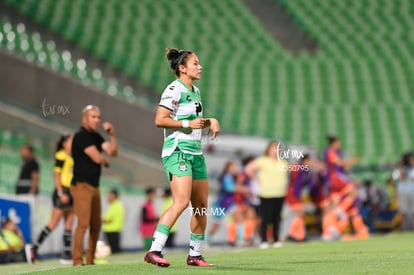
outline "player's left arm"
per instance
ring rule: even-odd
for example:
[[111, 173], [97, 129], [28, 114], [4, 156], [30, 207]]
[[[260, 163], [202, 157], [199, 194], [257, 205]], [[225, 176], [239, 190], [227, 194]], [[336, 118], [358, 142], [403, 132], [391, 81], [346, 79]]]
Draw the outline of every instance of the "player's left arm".
[[102, 144], [102, 148], [104, 152], [110, 156], [114, 156], [113, 157], [117, 156], [118, 152], [118, 144], [114, 128], [112, 124], [108, 122], [104, 122], [103, 125], [104, 130], [109, 134], [110, 140], [111, 141], [104, 141]]
[[209, 128], [209, 130], [207, 134], [208, 136], [211, 132], [212, 134], [215, 139], [218, 135], [220, 131], [220, 125], [217, 119], [213, 118], [207, 118], [205, 124], [204, 123], [204, 128], [210, 127]]
[[32, 194], [36, 194], [36, 193], [38, 189], [39, 177], [39, 172], [37, 171], [32, 171], [31, 176], [32, 181], [29, 193]]
[[260, 164], [258, 159], [256, 159], [247, 164], [245, 168], [244, 168], [247, 175], [252, 179], [257, 179], [257, 172], [258, 172], [260, 168]]
[[113, 216], [111, 212], [107, 212], [102, 219], [102, 223], [111, 223], [113, 219]]

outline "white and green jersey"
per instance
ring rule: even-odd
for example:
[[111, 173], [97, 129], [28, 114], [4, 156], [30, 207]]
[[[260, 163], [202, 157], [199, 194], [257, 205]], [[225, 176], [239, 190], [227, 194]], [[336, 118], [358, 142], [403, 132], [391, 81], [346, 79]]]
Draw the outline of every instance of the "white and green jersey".
[[[176, 80], [167, 86], [162, 95], [159, 105], [172, 111], [171, 116], [170, 117], [175, 120], [192, 120], [202, 116], [202, 106], [200, 92], [198, 88], [194, 86], [190, 90], [181, 80]], [[180, 128], [164, 128], [164, 141], [162, 153], [162, 157], [168, 156], [172, 154], [178, 145], [178, 147], [182, 152], [194, 155], [201, 155], [202, 153], [201, 147], [202, 129]]]

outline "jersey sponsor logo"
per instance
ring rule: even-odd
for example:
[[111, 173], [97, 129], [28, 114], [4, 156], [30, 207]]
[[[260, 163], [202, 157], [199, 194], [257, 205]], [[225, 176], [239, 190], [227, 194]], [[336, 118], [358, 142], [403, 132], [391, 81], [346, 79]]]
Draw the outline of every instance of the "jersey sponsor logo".
[[173, 97], [169, 95], [165, 95], [167, 96], [164, 96], [160, 99], [162, 100], [166, 100], [174, 98]]
[[202, 105], [201, 102], [196, 102], [195, 105], [196, 109], [195, 112], [196, 110], [196, 115], [199, 116], [199, 115], [202, 111], [203, 107], [202, 109]]
[[180, 162], [179, 165], [179, 171], [183, 172], [187, 171], [188, 168], [187, 167], [185, 163], [184, 162]]

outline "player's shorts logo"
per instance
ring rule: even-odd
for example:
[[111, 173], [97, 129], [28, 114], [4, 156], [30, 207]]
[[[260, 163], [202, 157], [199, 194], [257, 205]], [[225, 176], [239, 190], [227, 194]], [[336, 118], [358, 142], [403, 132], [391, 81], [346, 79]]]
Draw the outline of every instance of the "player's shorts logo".
[[185, 163], [184, 162], [180, 162], [179, 165], [179, 171], [183, 172], [187, 171], [188, 168], [187, 167]]

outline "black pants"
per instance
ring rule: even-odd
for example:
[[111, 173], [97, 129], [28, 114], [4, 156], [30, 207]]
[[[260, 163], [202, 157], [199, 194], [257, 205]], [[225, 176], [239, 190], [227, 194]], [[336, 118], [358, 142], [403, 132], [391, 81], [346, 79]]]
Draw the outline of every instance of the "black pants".
[[283, 205], [284, 201], [284, 197], [279, 198], [260, 198], [261, 202], [260, 207], [260, 215], [262, 220], [261, 223], [260, 233], [262, 242], [267, 242], [267, 228], [270, 223], [273, 227], [273, 238], [275, 242], [279, 240], [279, 229], [281, 217], [281, 212]]
[[121, 252], [120, 245], [120, 233], [118, 232], [105, 232], [105, 237], [108, 243], [111, 248], [112, 253], [117, 253]]

